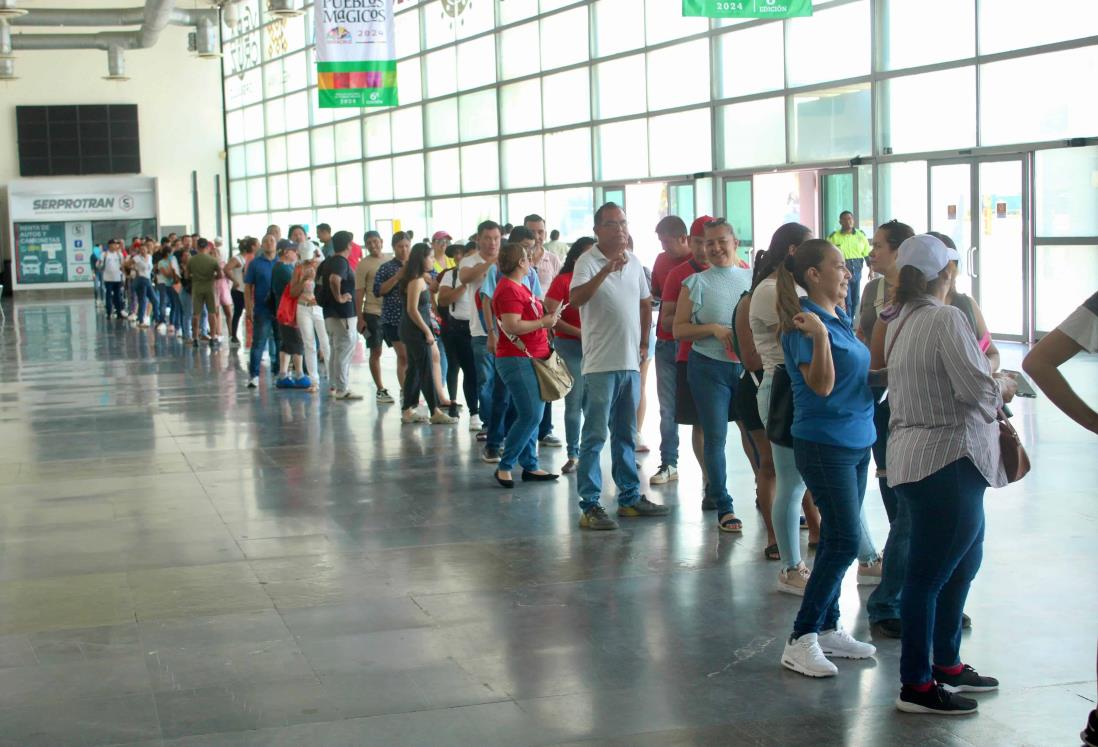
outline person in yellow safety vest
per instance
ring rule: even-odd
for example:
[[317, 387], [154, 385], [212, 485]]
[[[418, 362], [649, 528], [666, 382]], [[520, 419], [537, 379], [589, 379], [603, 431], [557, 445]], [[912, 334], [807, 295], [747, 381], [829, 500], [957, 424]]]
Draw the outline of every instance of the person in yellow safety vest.
[[844, 211], [839, 215], [840, 228], [829, 235], [827, 240], [841, 251], [847, 268], [851, 274], [845, 304], [847, 314], [853, 317], [859, 307], [863, 266], [871, 248], [866, 236], [860, 229], [855, 228], [854, 215], [849, 211]]

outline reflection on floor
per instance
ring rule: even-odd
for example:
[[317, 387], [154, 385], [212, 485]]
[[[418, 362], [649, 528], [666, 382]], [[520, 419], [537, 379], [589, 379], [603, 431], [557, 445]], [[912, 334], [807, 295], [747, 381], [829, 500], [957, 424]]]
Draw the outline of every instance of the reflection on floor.
[[[467, 427], [401, 426], [396, 406], [335, 403], [303, 393], [244, 389], [243, 353], [186, 349], [179, 341], [100, 319], [92, 302], [6, 303], [0, 342], [0, 476], [0, 745], [432, 745], [1062, 745], [1073, 744], [1095, 699], [1098, 442], [1040, 399], [1014, 407], [1036, 467], [1023, 484], [989, 494], [986, 556], [967, 608], [976, 623], [964, 646], [965, 660], [1003, 680], [1001, 692], [980, 697], [981, 711], [975, 718], [943, 720], [895, 713], [899, 643], [881, 639], [876, 662], [839, 663], [840, 677], [815, 682], [779, 668], [798, 599], [774, 593], [776, 566], [762, 557], [763, 539], [743, 456], [732, 451], [731, 483], [745, 535], [721, 537], [700, 507], [698, 470], [684, 457], [681, 482], [648, 491], [676, 507], [667, 520], [631, 521], [619, 533], [580, 534], [572, 483], [496, 488]], [[868, 591], [849, 576], [841, 598], [846, 626], [868, 637], [863, 607]], [[1073, 361], [1067, 372], [1092, 402], [1098, 397], [1098, 361]], [[866, 497], [874, 537], [883, 546], [887, 525], [875, 486]], [[659, 429], [653, 397], [644, 433], [655, 450]], [[360, 350], [353, 383], [372, 395]], [[1017, 369], [1020, 350], [1005, 346], [1007, 366]], [[659, 459], [654, 450], [641, 464], [650, 475]], [[560, 468], [560, 449], [544, 454], [549, 466]]]

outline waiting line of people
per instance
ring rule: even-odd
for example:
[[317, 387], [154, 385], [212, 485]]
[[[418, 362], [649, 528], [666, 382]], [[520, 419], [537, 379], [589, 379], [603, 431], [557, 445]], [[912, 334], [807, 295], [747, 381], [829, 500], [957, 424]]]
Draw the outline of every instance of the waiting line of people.
[[[735, 230], [725, 219], [703, 216], [690, 227], [671, 215], [655, 228], [663, 249], [649, 277], [631, 249], [630, 226], [622, 207], [609, 202], [594, 214], [593, 236], [574, 241], [564, 258], [546, 259], [544, 220], [535, 214], [507, 233], [496, 221], [483, 221], [467, 244], [454, 244], [446, 231], [416, 245], [405, 231], [392, 236], [392, 258], [382, 256], [383, 238], [371, 230], [355, 258], [352, 233], [328, 230], [324, 248], [310, 251], [302, 241], [279, 242], [276, 232], [242, 242], [241, 282], [252, 338], [249, 387], [258, 386], [262, 355], [276, 335], [280, 342], [269, 358], [276, 383], [306, 381], [313, 392], [324, 377], [337, 401], [363, 398], [349, 388], [350, 364], [358, 334], [365, 335], [378, 404], [395, 401], [383, 385], [380, 362], [384, 345], [396, 350], [403, 424], [455, 425], [461, 407], [456, 400], [460, 372], [469, 422], [497, 484], [511, 490], [517, 482], [548, 482], [561, 476], [547, 469], [542, 449], [562, 445], [552, 434], [552, 409], [543, 397], [536, 364], [558, 351], [575, 382], [564, 398], [566, 459], [560, 473], [575, 473], [582, 530], [615, 530], [621, 520], [665, 517], [671, 509], [645, 496], [636, 456], [642, 370], [649, 355], [657, 358], [661, 466], [647, 483], [655, 488], [678, 480], [678, 426], [692, 425], [692, 444], [704, 482], [701, 508], [715, 511], [718, 532], [742, 533], [728, 479], [728, 423], [736, 423], [767, 532], [766, 557], [779, 562], [777, 589], [802, 598], [781, 657], [782, 666], [809, 677], [836, 676], [835, 659], [870, 659], [877, 648], [850, 636], [841, 625], [838, 600], [842, 580], [857, 561], [859, 582], [876, 584], [866, 607], [875, 633], [902, 639], [900, 710], [915, 713], [971, 713], [977, 702], [958, 694], [995, 690], [998, 681], [979, 674], [959, 657], [966, 596], [982, 560], [984, 490], [1006, 484], [997, 420], [1016, 390], [1014, 379], [996, 372], [999, 357], [977, 304], [955, 290], [959, 256], [948, 236], [916, 233], [895, 220], [876, 230], [867, 260], [875, 275], [858, 306], [845, 310], [853, 279], [848, 253], [798, 223], [782, 225], [749, 270], [739, 255]], [[217, 298], [204, 284], [227, 274], [218, 264], [207, 274], [208, 242], [180, 264], [190, 269], [192, 302], [204, 306], [216, 331]], [[873, 547], [863, 507], [872, 459], [891, 527], [883, 555]], [[609, 439], [617, 518], [605, 510], [601, 455]], [[801, 553], [800, 529], [807, 528], [815, 559], [810, 570]]]

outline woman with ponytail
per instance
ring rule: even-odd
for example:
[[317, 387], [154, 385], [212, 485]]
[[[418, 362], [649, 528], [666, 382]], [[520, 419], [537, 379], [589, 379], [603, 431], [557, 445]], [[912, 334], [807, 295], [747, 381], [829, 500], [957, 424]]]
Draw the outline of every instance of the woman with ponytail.
[[[862, 659], [874, 656], [875, 646], [855, 640], [839, 625], [839, 596], [842, 579], [857, 557], [863, 532], [861, 515], [870, 459], [870, 446], [874, 443], [873, 398], [868, 385], [869, 351], [856, 337], [843, 307], [850, 278], [842, 253], [827, 241], [811, 239], [798, 246], [790, 268], [788, 259], [777, 268], [777, 306], [785, 364], [791, 382], [794, 399], [793, 437], [795, 461], [821, 513], [821, 534], [814, 567], [805, 587], [803, 601], [781, 659], [782, 666], [810, 677], [832, 677], [839, 671], [826, 657]], [[807, 297], [800, 297], [798, 286], [807, 292]]]
[[[749, 320], [754, 346], [761, 360], [763, 372], [756, 399], [757, 407], [764, 431], [769, 420], [769, 410], [775, 370], [785, 362], [781, 344], [777, 308], [777, 279], [779, 269], [788, 263], [790, 267], [797, 247], [812, 236], [812, 229], [797, 223], [787, 223], [776, 231], [766, 252], [758, 262], [749, 308]], [[781, 564], [778, 574], [778, 591], [802, 596], [810, 574], [806, 565], [802, 562], [800, 548], [798, 502], [803, 503], [810, 527], [810, 541], [819, 535], [819, 514], [808, 497], [791, 448], [768, 441], [775, 475], [774, 497], [771, 510], [771, 518]], [[804, 294], [803, 289], [793, 288], [796, 298]]]

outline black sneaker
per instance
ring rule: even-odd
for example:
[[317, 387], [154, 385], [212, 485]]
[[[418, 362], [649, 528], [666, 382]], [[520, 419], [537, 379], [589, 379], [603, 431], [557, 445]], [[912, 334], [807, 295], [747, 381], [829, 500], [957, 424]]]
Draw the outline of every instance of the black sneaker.
[[878, 633], [887, 638], [900, 639], [902, 636], [902, 627], [901, 620], [897, 618], [888, 618], [872, 623], [871, 627], [874, 632]]
[[952, 715], [964, 715], [977, 713], [978, 703], [974, 700], [950, 693], [942, 685], [935, 683], [930, 689], [924, 692], [920, 692], [905, 685], [895, 703], [896, 708], [901, 712], [919, 714]]
[[481, 453], [481, 460], [487, 463], [499, 463], [501, 455], [499, 450], [491, 448], [486, 446]]
[[1000, 684], [996, 678], [980, 676], [970, 665], [963, 665], [961, 672], [955, 675], [948, 674], [935, 666], [934, 675], [936, 682], [951, 693], [970, 692], [986, 692], [997, 689]]

